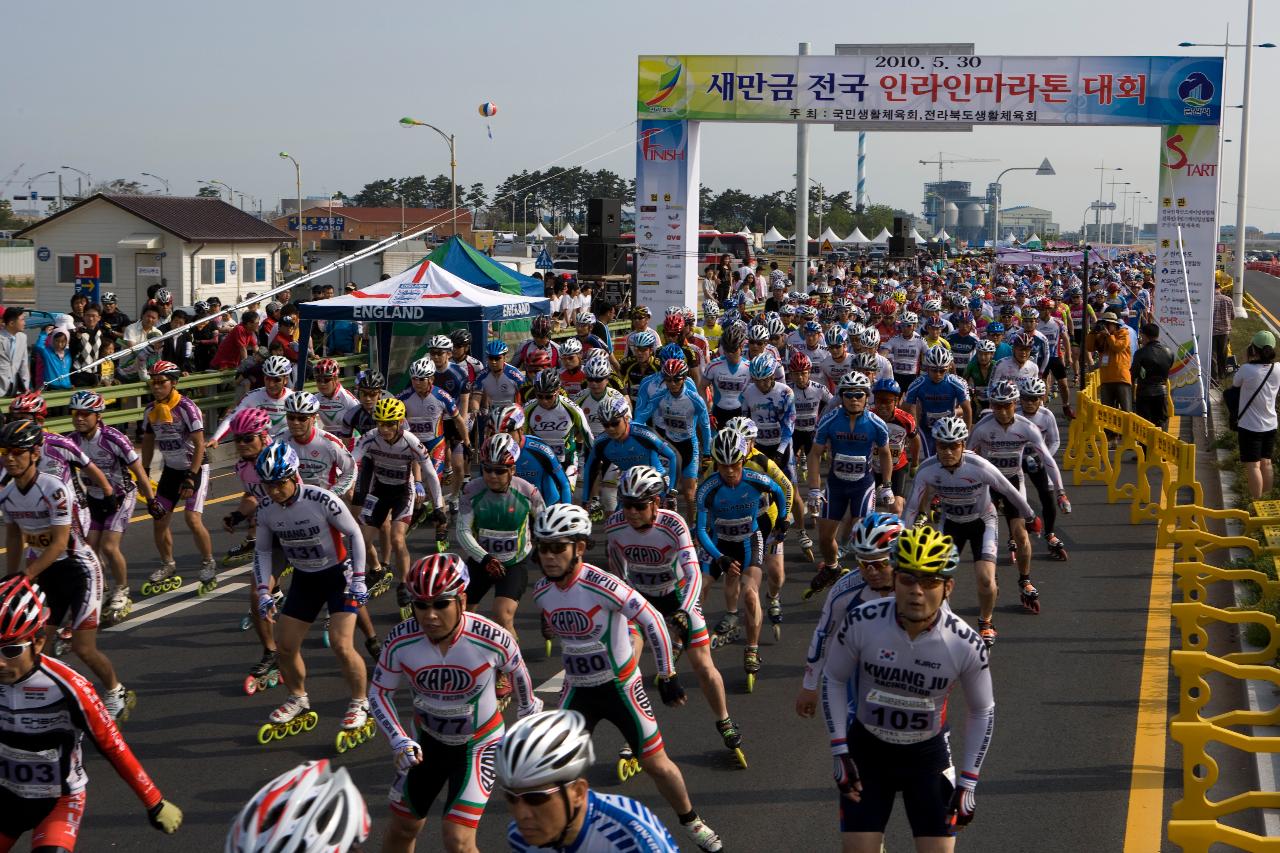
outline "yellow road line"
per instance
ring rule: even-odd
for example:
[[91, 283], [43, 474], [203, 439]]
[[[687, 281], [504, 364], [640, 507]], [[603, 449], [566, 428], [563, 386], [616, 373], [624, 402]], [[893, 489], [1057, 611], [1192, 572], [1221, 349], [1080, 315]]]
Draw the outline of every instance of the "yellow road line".
[[1261, 314], [1270, 321], [1273, 327], [1280, 327], [1280, 320], [1256, 299], [1250, 294], [1246, 293], [1243, 299], [1249, 302], [1252, 309]]
[[[1147, 853], [1160, 847], [1163, 836], [1163, 817], [1169, 676], [1173, 549], [1167, 547], [1154, 550], [1143, 655], [1124, 847], [1124, 853]], [[1179, 434], [1180, 417], [1172, 416], [1168, 431], [1175, 436]]]

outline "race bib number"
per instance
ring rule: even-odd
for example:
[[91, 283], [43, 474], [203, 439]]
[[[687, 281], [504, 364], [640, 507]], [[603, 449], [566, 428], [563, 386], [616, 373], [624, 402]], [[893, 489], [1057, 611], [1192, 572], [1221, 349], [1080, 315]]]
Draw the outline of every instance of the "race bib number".
[[25, 545], [29, 548], [41, 550], [49, 547], [52, 543], [53, 533], [50, 529], [37, 533], [24, 533], [23, 537]]
[[675, 577], [668, 567], [640, 566], [628, 564], [626, 573], [628, 583], [635, 589], [649, 596], [665, 594], [674, 586]]
[[32, 751], [23, 750], [0, 744], [0, 786], [25, 799], [50, 798], [61, 796], [62, 788], [58, 775], [59, 765], [59, 751], [55, 748]]
[[663, 417], [666, 432], [682, 436], [688, 435], [689, 430], [689, 418], [685, 415], [665, 413]]
[[163, 452], [176, 452], [183, 450], [183, 443], [181, 439], [173, 438], [162, 438], [157, 443], [159, 450]]
[[716, 519], [715, 523], [717, 538], [726, 541], [744, 541], [751, 536], [755, 529], [755, 518], [738, 518], [736, 519]]
[[772, 445], [779, 443], [781, 434], [780, 424], [772, 423], [759, 423], [757, 441], [761, 443]]
[[415, 707], [418, 711], [419, 723], [423, 730], [442, 743], [453, 745], [467, 744], [474, 732], [473, 712], [470, 706], [441, 707], [429, 705], [415, 697]]
[[865, 456], [858, 456], [847, 454], [836, 454], [833, 459], [832, 468], [832, 474], [839, 479], [850, 481], [860, 480], [865, 476], [867, 469], [867, 460]]
[[795, 429], [799, 431], [807, 432], [812, 431], [816, 428], [816, 414], [797, 414]]
[[330, 554], [320, 539], [316, 537], [293, 539], [281, 539], [281, 548], [289, 562], [296, 568], [314, 570], [326, 568], [331, 564]]
[[615, 678], [606, 649], [602, 643], [588, 643], [584, 644], [565, 645], [563, 659], [566, 678], [575, 685], [592, 686], [607, 683]]
[[478, 529], [477, 534], [477, 541], [485, 551], [494, 555], [504, 562], [508, 559], [514, 557], [517, 552], [519, 543], [519, 532], [485, 529]]
[[1014, 456], [995, 456], [989, 460], [1008, 477], [1020, 470], [1021, 464], [1021, 454]]
[[936, 704], [931, 697], [908, 696], [872, 688], [865, 696], [861, 707], [865, 710], [868, 726], [878, 738], [888, 743], [903, 744], [918, 743], [937, 735], [934, 726]]

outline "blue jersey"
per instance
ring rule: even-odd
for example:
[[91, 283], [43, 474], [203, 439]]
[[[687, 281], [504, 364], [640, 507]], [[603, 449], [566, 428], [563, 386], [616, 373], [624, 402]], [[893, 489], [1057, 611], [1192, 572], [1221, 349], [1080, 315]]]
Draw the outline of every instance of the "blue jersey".
[[[620, 795], [599, 793], [589, 789], [583, 825], [573, 844], [563, 850], [569, 853], [679, 853], [680, 847], [667, 829], [647, 807], [636, 801]], [[534, 853], [538, 851], [559, 851], [563, 848], [535, 847], [526, 842], [520, 834], [516, 823], [512, 820], [508, 829], [508, 842], [513, 853]]]
[[1002, 341], [997, 346], [996, 352], [993, 358], [993, 363], [1007, 357], [1012, 357], [1012, 347], [1006, 342]]
[[[643, 378], [637, 388], [635, 395], [635, 414], [633, 418], [633, 422], [648, 424], [658, 397], [667, 390], [660, 371]], [[686, 378], [684, 386], [685, 393], [697, 397], [697, 389], [691, 378]]]
[[710, 430], [709, 413], [704, 400], [697, 392], [691, 380], [686, 379], [684, 387], [678, 396], [673, 396], [664, 384], [645, 410], [638, 409], [635, 422], [647, 424], [652, 414], [652, 426], [670, 441], [694, 441], [695, 454], [699, 447], [704, 452], [710, 451]]
[[957, 371], [963, 371], [975, 353], [978, 342], [978, 338], [971, 334], [966, 335], [956, 332], [947, 337], [955, 362]]
[[957, 407], [969, 399], [967, 384], [959, 377], [953, 374], [945, 374], [940, 382], [935, 382], [929, 375], [922, 375], [912, 383], [905, 396], [905, 401], [909, 404], [919, 404], [924, 417], [922, 427], [929, 428], [935, 422], [943, 417], [953, 415]]
[[758, 518], [764, 515], [768, 505], [765, 499], [770, 496], [779, 507], [788, 507], [787, 495], [772, 479], [754, 470], [743, 467], [742, 480], [735, 486], [728, 486], [717, 471], [710, 474], [702, 483], [697, 492], [697, 534], [699, 542], [713, 560], [723, 555], [717, 545], [718, 541], [742, 542], [748, 539], [759, 529]]
[[435, 386], [444, 390], [455, 400], [459, 400], [464, 395], [470, 392], [471, 384], [467, 372], [461, 364], [451, 362], [444, 371], [437, 371], [434, 381]]
[[622, 472], [637, 465], [648, 465], [656, 469], [665, 476], [670, 487], [679, 466], [674, 450], [648, 427], [631, 423], [626, 437], [620, 440], [614, 439], [606, 433], [597, 438], [593, 444], [587, 465], [587, 475], [584, 479], [582, 498], [583, 504], [588, 500], [593, 482], [611, 464], [616, 465]]
[[546, 505], [571, 502], [572, 498], [571, 488], [554, 450], [542, 440], [532, 436], [525, 436], [521, 451], [516, 463], [515, 475], [527, 481], [537, 488]]
[[853, 483], [873, 474], [869, 461], [877, 449], [888, 445], [888, 429], [885, 423], [871, 411], [865, 410], [851, 423], [851, 417], [840, 404], [821, 418], [815, 431], [814, 444], [829, 446], [831, 455], [829, 476]]

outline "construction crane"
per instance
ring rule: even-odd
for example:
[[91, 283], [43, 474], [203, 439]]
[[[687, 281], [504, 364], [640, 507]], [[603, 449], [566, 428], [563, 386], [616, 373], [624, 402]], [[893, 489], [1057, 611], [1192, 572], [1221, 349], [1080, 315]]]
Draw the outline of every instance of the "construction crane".
[[938, 183], [942, 183], [944, 179], [943, 172], [943, 165], [961, 163], [981, 163], [998, 162], [998, 160], [993, 158], [976, 158], [962, 157], [958, 155], [952, 155], [955, 159], [944, 159], [943, 155], [948, 152], [939, 152], [939, 158], [933, 161], [921, 160], [917, 161], [923, 165], [938, 165]]
[[20, 173], [26, 163], [20, 163], [17, 167], [10, 172], [0, 184], [0, 198], [7, 198], [9, 191], [9, 187]]

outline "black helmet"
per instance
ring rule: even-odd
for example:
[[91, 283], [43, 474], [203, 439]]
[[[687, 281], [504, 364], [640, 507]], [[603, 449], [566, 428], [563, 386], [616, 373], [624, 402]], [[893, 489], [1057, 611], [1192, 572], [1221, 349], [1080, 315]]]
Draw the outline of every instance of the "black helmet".
[[0, 447], [8, 449], [28, 449], [42, 446], [43, 440], [43, 429], [33, 420], [25, 419], [13, 420], [0, 427]]
[[465, 329], [456, 329], [449, 334], [450, 338], [455, 347], [460, 346], [469, 346], [472, 341], [472, 336], [469, 330]]
[[362, 371], [357, 380], [357, 389], [368, 389], [381, 390], [386, 388], [386, 379], [380, 371], [376, 370]]
[[724, 330], [720, 341], [720, 345], [724, 351], [729, 352], [741, 349], [745, 342], [746, 334], [745, 328], [740, 324], [735, 324]]

